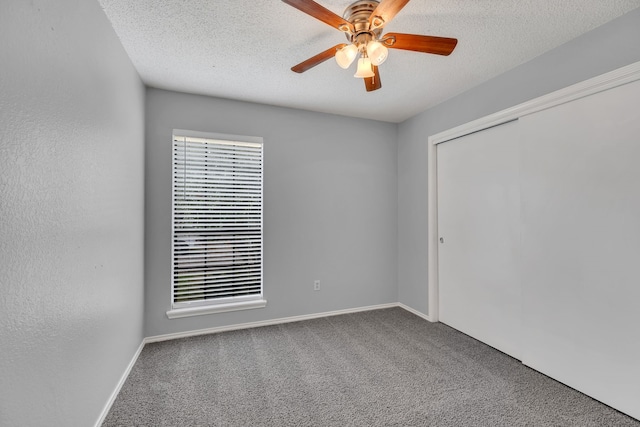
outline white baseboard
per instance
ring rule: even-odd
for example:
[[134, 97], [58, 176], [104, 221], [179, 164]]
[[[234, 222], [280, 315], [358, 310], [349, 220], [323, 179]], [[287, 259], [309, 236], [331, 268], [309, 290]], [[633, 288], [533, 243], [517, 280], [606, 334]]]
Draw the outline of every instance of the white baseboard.
[[143, 342], [148, 343], [164, 341], [194, 336], [223, 332], [251, 328], [287, 323], [313, 319], [332, 316], [352, 313], [382, 309], [386, 308], [397, 307], [399, 303], [382, 304], [334, 311], [317, 313], [306, 315], [294, 316], [269, 320], [253, 322], [217, 327], [203, 329], [191, 331], [168, 334], [159, 335], [145, 338]]
[[144, 339], [141, 343], [126, 368], [115, 388], [104, 407], [95, 425], [96, 427], [100, 427], [104, 421], [127, 378], [141, 353], [145, 344]]
[[404, 304], [400, 303], [395, 304], [401, 308], [414, 314], [430, 322], [433, 322], [429, 316]]

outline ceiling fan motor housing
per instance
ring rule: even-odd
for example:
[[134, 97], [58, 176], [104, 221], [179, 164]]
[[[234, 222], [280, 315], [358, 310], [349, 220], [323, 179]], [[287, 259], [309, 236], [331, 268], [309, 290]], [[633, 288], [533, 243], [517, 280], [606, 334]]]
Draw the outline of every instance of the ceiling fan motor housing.
[[357, 0], [346, 8], [343, 15], [343, 18], [351, 23], [355, 29], [355, 33], [352, 34], [346, 33], [346, 36], [349, 41], [355, 43], [363, 42], [365, 43], [370, 40], [379, 38], [379, 37], [383, 29], [379, 28], [370, 31], [369, 26], [369, 20], [371, 15], [378, 5], [380, 3], [375, 0]]

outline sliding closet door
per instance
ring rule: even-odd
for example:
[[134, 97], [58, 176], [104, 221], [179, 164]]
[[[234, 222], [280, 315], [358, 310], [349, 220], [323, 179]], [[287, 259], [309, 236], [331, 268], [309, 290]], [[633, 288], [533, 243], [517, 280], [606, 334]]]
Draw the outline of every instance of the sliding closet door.
[[519, 261], [519, 177], [518, 122], [514, 121], [437, 145], [438, 206], [438, 231], [440, 240], [438, 253], [439, 309], [440, 321], [515, 357], [520, 359], [520, 287], [518, 271]]
[[523, 363], [618, 409], [640, 419], [640, 81], [625, 85], [521, 118], [522, 150], [522, 248], [523, 314]]

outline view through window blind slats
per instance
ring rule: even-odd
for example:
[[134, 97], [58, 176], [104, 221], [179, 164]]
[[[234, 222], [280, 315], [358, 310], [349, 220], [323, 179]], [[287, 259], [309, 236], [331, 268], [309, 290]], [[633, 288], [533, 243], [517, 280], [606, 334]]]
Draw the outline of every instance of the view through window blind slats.
[[213, 139], [174, 135], [173, 142], [173, 179], [172, 306], [176, 308], [250, 300], [262, 298], [262, 143]]

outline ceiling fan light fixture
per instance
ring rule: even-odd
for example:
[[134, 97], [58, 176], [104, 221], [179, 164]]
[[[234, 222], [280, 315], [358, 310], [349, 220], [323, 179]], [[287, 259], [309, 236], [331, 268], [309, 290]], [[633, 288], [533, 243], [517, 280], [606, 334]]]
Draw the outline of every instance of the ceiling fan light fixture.
[[368, 43], [367, 48], [367, 54], [371, 61], [372, 65], [378, 66], [382, 64], [387, 59], [388, 55], [388, 49], [383, 44], [376, 40]]
[[335, 57], [336, 61], [341, 68], [346, 69], [352, 64], [356, 57], [358, 52], [357, 46], [353, 44], [350, 44], [341, 49], [336, 52]]
[[354, 75], [354, 77], [359, 78], [365, 78], [374, 77], [375, 73], [373, 72], [370, 59], [366, 57], [362, 57], [358, 60], [357, 71]]

